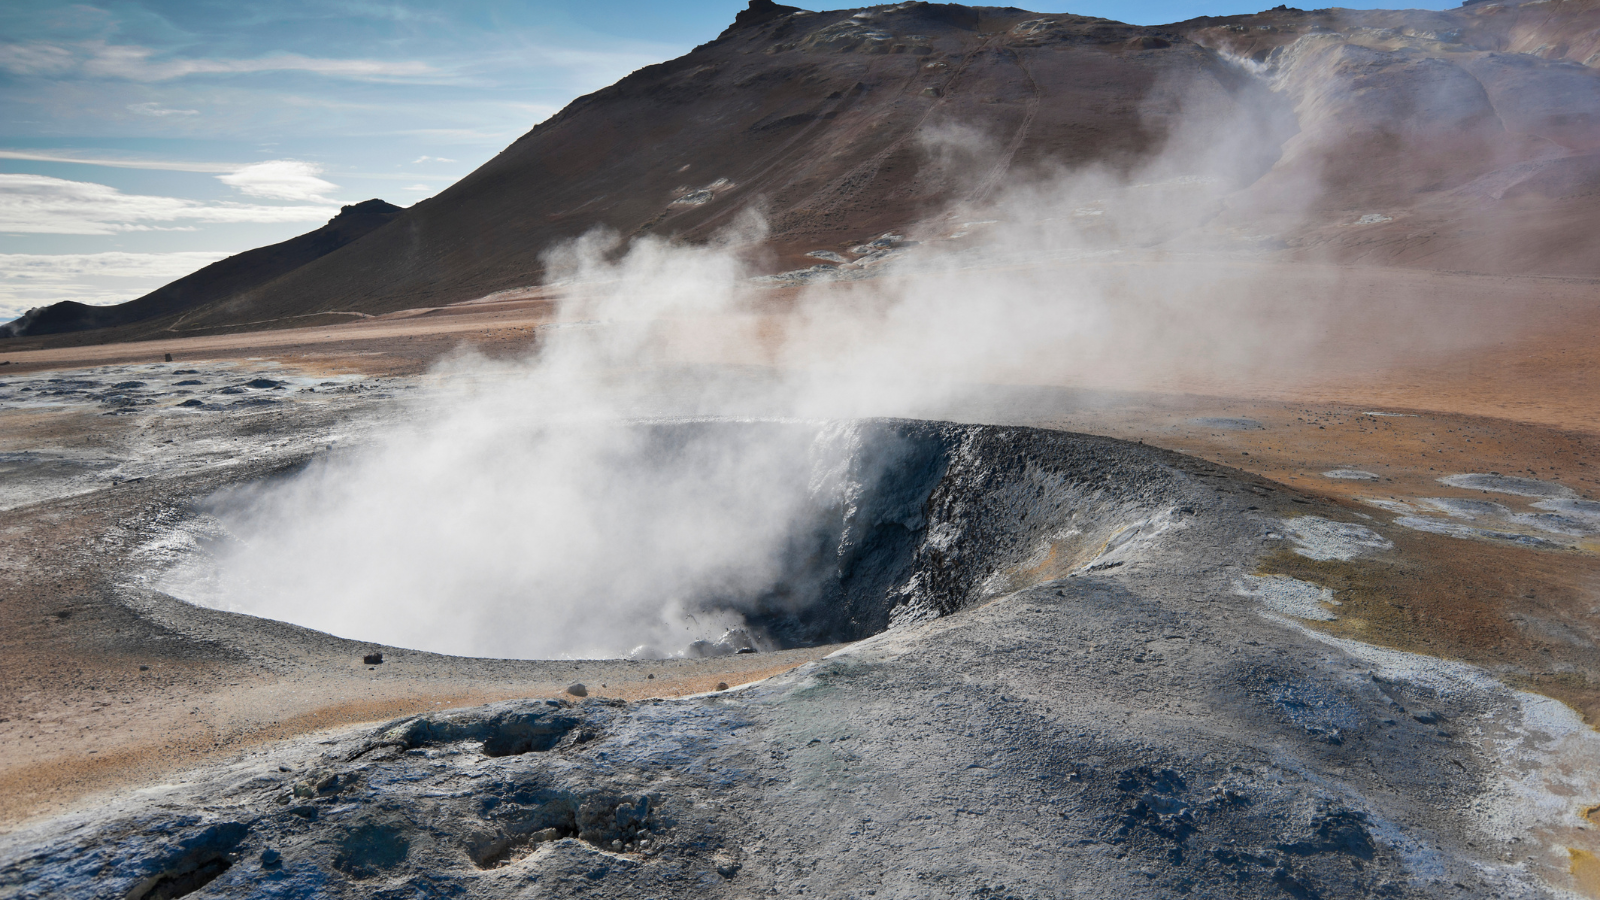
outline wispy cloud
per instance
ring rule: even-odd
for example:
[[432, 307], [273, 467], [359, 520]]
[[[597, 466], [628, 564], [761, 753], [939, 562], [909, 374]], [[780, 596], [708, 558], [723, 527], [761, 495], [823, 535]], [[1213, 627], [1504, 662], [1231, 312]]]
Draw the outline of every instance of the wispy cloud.
[[159, 117], [176, 116], [186, 116], [199, 115], [199, 111], [191, 109], [177, 109], [165, 107], [156, 102], [144, 102], [146, 103], [130, 104], [126, 107], [136, 114]]
[[322, 168], [313, 164], [291, 160], [277, 160], [246, 166], [233, 173], [217, 176], [219, 180], [249, 196], [271, 199], [331, 203], [324, 195], [338, 186], [319, 177]]
[[171, 230], [158, 223], [189, 222], [228, 223], [273, 223], [317, 221], [338, 213], [338, 204], [324, 200], [315, 205], [272, 206], [235, 203], [206, 203], [170, 197], [126, 194], [106, 185], [27, 174], [0, 174], [0, 232], [54, 234], [106, 235], [129, 231]]
[[0, 254], [0, 321], [10, 321], [31, 308], [68, 300], [95, 305], [117, 303], [132, 299], [227, 256], [223, 251], [180, 251], [160, 253], [109, 252], [80, 254]]
[[233, 173], [243, 168], [245, 164], [233, 163], [216, 163], [81, 156], [65, 153], [0, 150], [0, 159], [7, 159], [78, 164], [121, 168], [202, 173]]
[[81, 254], [0, 254], [0, 278], [7, 282], [62, 283], [94, 277], [175, 279], [230, 254], [212, 251], [187, 251], [146, 253], [113, 251]]
[[85, 41], [73, 43], [30, 42], [0, 44], [0, 69], [14, 75], [58, 77], [73, 76], [155, 82], [199, 74], [228, 74], [295, 71], [358, 79], [384, 79], [436, 75], [439, 71], [426, 62], [408, 60], [342, 59], [311, 57], [293, 53], [277, 54], [251, 59], [205, 58], [161, 58], [154, 49], [136, 45], [112, 44], [102, 41]]
[[434, 189], [429, 185], [418, 183], [403, 188], [403, 190], [414, 192], [430, 192]]
[[414, 160], [413, 164], [428, 162], [436, 162], [453, 163], [457, 161], [456, 159], [423, 155]]

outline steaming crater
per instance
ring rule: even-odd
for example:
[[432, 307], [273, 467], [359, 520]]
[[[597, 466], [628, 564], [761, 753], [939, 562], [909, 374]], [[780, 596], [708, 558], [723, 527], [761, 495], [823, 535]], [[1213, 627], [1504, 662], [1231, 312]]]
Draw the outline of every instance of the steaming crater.
[[702, 419], [572, 427], [523, 434], [524, 447], [427, 470], [427, 447], [379, 450], [358, 461], [323, 461], [294, 476], [221, 494], [165, 546], [178, 547], [153, 584], [191, 603], [278, 619], [356, 639], [464, 655], [524, 658], [712, 655], [859, 640], [899, 624], [953, 613], [997, 595], [1084, 569], [1116, 566], [1172, 522], [1171, 475], [1145, 452], [1106, 439], [1034, 429], [883, 419], [840, 422]]

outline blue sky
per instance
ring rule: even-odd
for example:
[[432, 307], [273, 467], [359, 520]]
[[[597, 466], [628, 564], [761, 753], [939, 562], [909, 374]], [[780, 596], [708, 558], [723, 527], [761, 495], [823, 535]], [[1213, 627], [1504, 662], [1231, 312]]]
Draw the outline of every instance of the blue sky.
[[[598, 89], [640, 67], [682, 54], [719, 33], [745, 5], [744, 0], [530, 0], [520, 3], [414, 0], [299, 0], [253, 4], [219, 0], [129, 0], [77, 3], [30, 0], [0, 6], [0, 322], [58, 299], [107, 304], [133, 298], [219, 258], [312, 230], [348, 203], [378, 197], [403, 206], [432, 195], [464, 175], [577, 96]], [[1020, 3], [1042, 12], [1071, 12], [1145, 24], [1260, 10], [1270, 0], [1158, 0], [1119, 2]], [[1451, 8], [1455, 2], [1423, 2], [1424, 8]]]

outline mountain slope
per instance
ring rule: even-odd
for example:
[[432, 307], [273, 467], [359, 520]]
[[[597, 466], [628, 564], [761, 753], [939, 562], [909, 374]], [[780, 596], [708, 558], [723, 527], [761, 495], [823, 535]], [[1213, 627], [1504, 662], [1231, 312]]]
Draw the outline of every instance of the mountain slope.
[[[275, 315], [354, 310], [374, 313], [453, 302], [539, 281], [543, 250], [600, 224], [627, 236], [651, 233], [703, 240], [754, 207], [767, 215], [775, 268], [801, 264], [805, 251], [849, 247], [883, 231], [901, 229], [959, 197], [982, 198], [1009, 170], [1132, 158], [1160, 146], [1175, 108], [1148, 103], [1158, 86], [1179, 78], [1207, 102], [1238, 111], [1271, 102], [1264, 87], [1228, 61], [1173, 32], [1072, 16], [1041, 17], [1021, 10], [914, 4], [865, 12], [806, 13], [753, 4], [757, 14], [682, 58], [640, 70], [613, 86], [579, 99], [466, 178], [362, 241], [190, 321], [196, 325]], [[928, 154], [921, 136], [958, 127], [995, 137], [989, 144], [942, 165]]]
[[253, 249], [216, 262], [132, 301], [110, 306], [94, 306], [68, 301], [33, 309], [17, 320], [0, 326], [0, 337], [31, 337], [131, 325], [172, 318], [261, 286], [312, 261], [350, 244], [393, 219], [403, 209], [378, 199], [343, 207], [340, 213], [319, 229], [270, 246]]
[[[758, 1], [725, 33], [682, 58], [647, 68], [575, 102], [449, 190], [413, 208], [385, 230], [195, 321], [223, 323], [264, 310], [300, 314], [344, 310], [378, 312], [458, 301], [538, 281], [542, 250], [599, 224], [627, 236], [651, 233], [702, 241], [749, 209], [761, 210], [770, 226], [771, 269], [808, 265], [807, 251], [838, 250], [885, 231], [904, 231], [956, 201], [983, 201], [1008, 180], [1096, 163], [1127, 170], [1160, 149], [1202, 109], [1207, 122], [1250, 125], [1264, 135], [1257, 156], [1239, 168], [1240, 191], [1200, 236], [1211, 242], [1267, 232], [1282, 254], [1355, 262], [1488, 271], [1600, 275], [1600, 184], [1600, 73], [1583, 65], [1599, 3], [1479, 4], [1447, 12], [1275, 12], [1150, 29], [1083, 17], [922, 3], [814, 14]], [[953, 154], [929, 142], [951, 134], [981, 136]], [[1258, 73], [1232, 60], [1259, 56]]]
[[949, 234], [949, 211], [982, 212], [986, 202], [1009, 195], [1013, 214], [1048, 222], [1072, 210], [1015, 209], [1030, 185], [1058, 184], [1070, 173], [1099, 172], [1100, 183], [1209, 184], [1201, 202], [1150, 200], [1127, 216], [1108, 205], [1091, 210], [1103, 245], [1243, 251], [1271, 260], [1402, 266], [1506, 274], [1600, 275], [1600, 0], [1476, 2], [1452, 11], [1275, 10], [1147, 28], [1083, 17], [921, 2], [819, 13], [756, 0], [715, 40], [577, 100], [445, 192], [405, 210], [364, 238], [163, 323], [169, 334], [267, 326], [324, 314], [374, 314], [453, 303], [540, 282], [548, 248], [601, 226], [625, 238], [651, 234], [700, 242], [758, 212], [765, 222], [769, 272], [814, 265], [810, 252], [839, 252], [885, 232]]

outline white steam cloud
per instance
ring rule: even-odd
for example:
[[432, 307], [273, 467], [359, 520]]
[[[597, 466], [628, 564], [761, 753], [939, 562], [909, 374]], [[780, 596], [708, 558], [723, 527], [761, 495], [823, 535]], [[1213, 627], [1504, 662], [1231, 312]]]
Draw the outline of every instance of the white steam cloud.
[[1002, 184], [984, 174], [1002, 149], [969, 130], [943, 128], [926, 136], [928, 165], [974, 169], [966, 201], [907, 232], [921, 245], [902, 252], [885, 278], [805, 288], [790, 308], [773, 311], [770, 291], [748, 277], [764, 236], [761, 221], [748, 217], [707, 247], [593, 233], [548, 254], [550, 282], [566, 291], [557, 326], [545, 328], [538, 352], [512, 365], [463, 356], [441, 367], [439, 382], [400, 428], [369, 447], [319, 462], [295, 478], [217, 499], [216, 515], [238, 541], [225, 556], [209, 602], [368, 640], [452, 653], [519, 657], [616, 656], [642, 645], [679, 654], [694, 640], [715, 641], [776, 590], [802, 540], [807, 510], [850, 504], [857, 485], [840, 469], [852, 436], [848, 427], [705, 429], [673, 442], [628, 423], [696, 416], [763, 417], [814, 422], [880, 415], [947, 417], [965, 397], [995, 383], [1206, 387], [1233, 374], [1270, 370], [1289, 378], [1316, 361], [1341, 313], [1321, 295], [1291, 298], [1249, 261], [1250, 236], [1206, 226], [1276, 159], [1284, 138], [1280, 113], [1158, 92], [1152, 102], [1176, 122], [1163, 149], [1138, 166], [1039, 173]]

